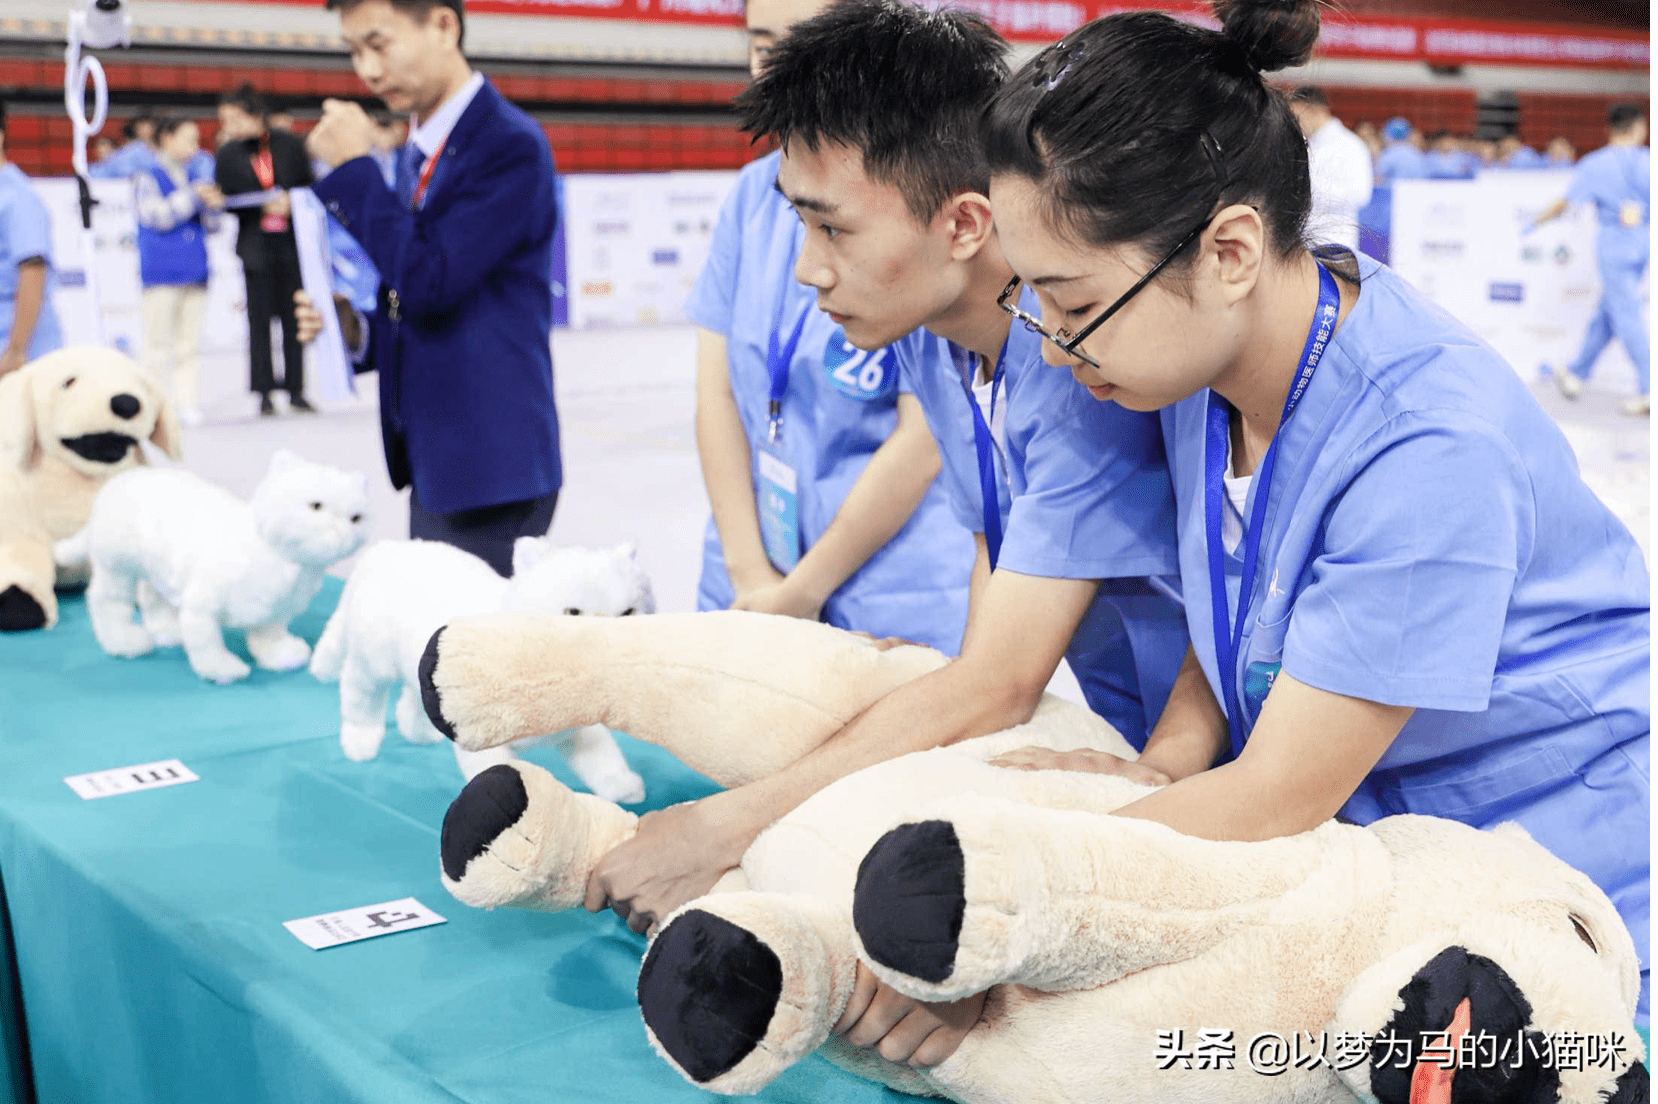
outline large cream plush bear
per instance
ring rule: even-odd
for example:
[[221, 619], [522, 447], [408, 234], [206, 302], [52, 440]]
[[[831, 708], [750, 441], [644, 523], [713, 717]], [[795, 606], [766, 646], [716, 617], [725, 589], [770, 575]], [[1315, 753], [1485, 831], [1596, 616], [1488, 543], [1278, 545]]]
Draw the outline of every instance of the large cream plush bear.
[[60, 566], [54, 562], [53, 546], [83, 530], [98, 490], [114, 476], [145, 462], [139, 442], [148, 439], [174, 460], [180, 457], [180, 430], [164, 394], [132, 360], [110, 349], [73, 346], [47, 355], [0, 379], [0, 632], [51, 628], [58, 618], [54, 586], [80, 584], [87, 577], [84, 563], [71, 561]]
[[[1026, 726], [890, 761], [835, 782], [763, 833], [714, 891], [666, 918], [644, 960], [637, 992], [650, 1041], [689, 1080], [723, 1094], [755, 1091], [812, 1050], [892, 1087], [970, 1102], [1274, 1102], [1639, 1104], [1649, 1096], [1644, 1049], [1632, 1026], [1639, 981], [1633, 943], [1606, 895], [1510, 824], [1487, 833], [1433, 817], [1399, 816], [1361, 827], [1332, 821], [1299, 836], [1254, 843], [1202, 841], [1145, 820], [1106, 815], [1148, 791], [1114, 775], [995, 768], [986, 761], [1019, 745], [1134, 753], [1095, 715], [1049, 696]], [[876, 644], [819, 624], [736, 611], [630, 620], [492, 617], [454, 622], [432, 637], [422, 664], [422, 696], [433, 722], [461, 746], [480, 750], [531, 733], [600, 722], [668, 748], [693, 768], [731, 786], [762, 776], [806, 753], [888, 690], [947, 661], [935, 651]], [[473, 780], [447, 813], [440, 846], [444, 884], [464, 903], [559, 910], [578, 905], [595, 861], [634, 831], [635, 817], [521, 762], [491, 768]], [[924, 1073], [845, 1046], [829, 1032], [847, 1003], [859, 958], [886, 983], [918, 999], [943, 1000], [989, 990], [982, 1018], [952, 1057]]]

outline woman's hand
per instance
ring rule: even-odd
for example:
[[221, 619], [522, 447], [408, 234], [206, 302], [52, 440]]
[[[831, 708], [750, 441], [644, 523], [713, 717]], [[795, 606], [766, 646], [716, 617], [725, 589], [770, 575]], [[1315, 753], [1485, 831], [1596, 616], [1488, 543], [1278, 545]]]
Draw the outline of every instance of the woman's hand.
[[1143, 784], [1159, 786], [1169, 785], [1171, 776], [1155, 768], [1108, 753], [1087, 749], [1063, 752], [1041, 747], [1030, 746], [1010, 751], [990, 761], [989, 765], [1030, 771], [1047, 770], [1061, 770], [1118, 775]]
[[822, 602], [803, 593], [787, 579], [783, 578], [777, 583], [749, 590], [740, 594], [733, 604], [732, 609], [775, 614], [811, 620], [816, 620], [821, 612]]
[[925, 1068], [938, 1065], [952, 1055], [981, 1017], [987, 994], [981, 993], [949, 1003], [926, 1003], [910, 998], [883, 984], [859, 960], [853, 992], [841, 1017], [832, 1030], [854, 1046], [874, 1049], [887, 1061]]

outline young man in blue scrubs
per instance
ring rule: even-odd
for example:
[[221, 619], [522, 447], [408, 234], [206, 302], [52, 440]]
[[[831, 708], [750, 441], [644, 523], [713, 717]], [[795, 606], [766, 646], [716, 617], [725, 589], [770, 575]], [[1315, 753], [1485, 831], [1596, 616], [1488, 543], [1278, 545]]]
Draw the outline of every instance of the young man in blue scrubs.
[[[960, 659], [893, 692], [803, 761], [767, 779], [644, 819], [638, 836], [601, 862], [590, 903], [609, 898], [634, 918], [665, 915], [736, 862], [756, 832], [836, 778], [883, 759], [1008, 728], [1029, 719], [1062, 656], [1067, 657], [1091, 705], [1138, 744], [1158, 717], [1186, 653], [1186, 628], [1170, 576], [1177, 566], [1172, 494], [1156, 417], [1096, 402], [1040, 359], [1039, 340], [996, 303], [1012, 275], [997, 246], [989, 215], [986, 165], [977, 141], [978, 116], [1006, 76], [1003, 40], [974, 15], [929, 12], [898, 0], [845, 0], [796, 27], [737, 106], [745, 130], [780, 141], [775, 183], [806, 227], [796, 271], [859, 348], [895, 350], [939, 443], [954, 512], [979, 538], [972, 611]], [[853, 1045], [878, 1046], [885, 1057], [932, 1065], [947, 1056], [976, 1017], [978, 1002], [934, 1007], [908, 1000], [863, 973], [839, 1029]], [[1143, 778], [1164, 780], [1155, 762], [1145, 764]]]
[[[940, 463], [917, 400], [904, 388], [891, 350], [858, 348], [848, 337], [854, 321], [821, 310], [795, 278], [803, 235], [800, 221], [776, 189], [778, 153], [745, 167], [719, 219], [710, 256], [686, 309], [699, 332], [696, 434], [713, 516], [707, 532], [698, 608], [733, 608], [812, 618], [882, 637], [900, 636], [955, 653], [965, 625], [972, 545], [934, 484]], [[754, 0], [747, 7], [752, 67], [757, 73], [787, 27], [821, 8], [820, 0]]]
[[51, 298], [51, 236], [48, 212], [20, 169], [5, 159], [5, 106], [0, 103], [0, 377], [63, 345], [63, 339]]
[[[1049, 363], [1066, 368], [1097, 397], [1161, 414], [1177, 505], [1185, 606], [1199, 676], [1180, 679], [1144, 754], [1190, 765], [1169, 785], [1118, 811], [1211, 840], [1263, 840], [1307, 831], [1338, 813], [1360, 824], [1398, 813], [1437, 815], [1484, 829], [1511, 820], [1605, 891], [1622, 915], [1644, 964], [1636, 1023], [1647, 1023], [1650, 773], [1650, 579], [1635, 539], [1582, 482], [1569, 444], [1510, 367], [1467, 329], [1370, 258], [1310, 253], [1303, 237], [1311, 197], [1305, 145], [1287, 108], [1259, 74], [1306, 61], [1320, 27], [1315, 0], [1233, 0], [1218, 32], [1146, 12], [1100, 18], [1043, 52], [1003, 87], [986, 118], [992, 208], [1008, 262], [1040, 298]], [[1029, 748], [1017, 765], [1121, 771], [1123, 761], [1097, 754], [1081, 765]]]
[[1650, 149], [1646, 146], [1647, 122], [1639, 107], [1622, 103], [1609, 112], [1610, 139], [1608, 145], [1584, 157], [1576, 167], [1567, 195], [1538, 214], [1534, 228], [1561, 216], [1571, 204], [1593, 203], [1598, 221], [1597, 259], [1603, 292], [1578, 354], [1563, 372], [1553, 373], [1563, 394], [1577, 399], [1600, 354], [1615, 336], [1623, 345], [1637, 372], [1637, 395], [1624, 404], [1623, 412], [1640, 417], [1650, 413], [1649, 376], [1650, 341], [1638, 286], [1650, 260]]

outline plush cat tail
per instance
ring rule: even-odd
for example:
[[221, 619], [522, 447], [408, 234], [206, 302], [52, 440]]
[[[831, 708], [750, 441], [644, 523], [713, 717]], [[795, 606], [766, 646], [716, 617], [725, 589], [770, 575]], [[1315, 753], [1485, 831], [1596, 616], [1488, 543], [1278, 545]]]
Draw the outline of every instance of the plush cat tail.
[[[337, 682], [342, 674], [348, 649], [346, 621], [349, 606], [347, 593], [342, 593], [340, 600], [313, 652], [309, 669], [313, 676], [324, 682]], [[345, 588], [348, 593], [351, 585], [349, 579]]]

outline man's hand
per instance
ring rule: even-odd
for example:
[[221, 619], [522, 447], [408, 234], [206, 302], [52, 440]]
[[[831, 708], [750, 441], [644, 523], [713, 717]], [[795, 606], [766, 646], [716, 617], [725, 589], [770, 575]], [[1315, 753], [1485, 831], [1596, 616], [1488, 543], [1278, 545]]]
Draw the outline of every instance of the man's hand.
[[278, 195], [268, 200], [261, 205], [262, 215], [286, 218], [291, 214], [291, 202], [285, 190]]
[[195, 184], [194, 190], [201, 203], [210, 210], [218, 211], [224, 209], [225, 203], [225, 198], [222, 191], [216, 184], [209, 182]]
[[327, 99], [323, 102], [321, 119], [308, 135], [305, 145], [312, 155], [332, 167], [371, 153], [375, 132], [374, 124], [362, 107], [355, 102]]
[[1107, 753], [1086, 749], [1063, 752], [1033, 746], [1012, 750], [990, 761], [992, 766], [1031, 771], [1048, 770], [1076, 771], [1118, 775], [1143, 784], [1163, 786], [1171, 782], [1170, 776], [1157, 769]]
[[318, 336], [324, 327], [323, 319], [305, 290], [297, 290], [294, 295], [296, 326], [296, 337], [301, 344], [308, 344]]
[[753, 589], [739, 594], [731, 608], [814, 620], [818, 618], [822, 608], [822, 600], [806, 595], [786, 577], [778, 583]]
[[26, 361], [26, 350], [7, 345], [0, 353], [0, 376], [4, 376], [22, 367]]
[[833, 1032], [857, 1047], [873, 1047], [886, 1060], [918, 1067], [936, 1066], [952, 1055], [981, 1017], [987, 994], [981, 993], [953, 1002], [932, 1004], [911, 999], [881, 982], [859, 960], [853, 993]]
[[[335, 295], [332, 300], [341, 329], [341, 337], [347, 351], [354, 355], [363, 342], [363, 319], [345, 296]], [[324, 325], [323, 317], [304, 290], [298, 290], [294, 295], [297, 338], [301, 344], [308, 344], [320, 334]]]
[[725, 872], [738, 865], [755, 833], [743, 831], [708, 805], [706, 799], [644, 814], [634, 837], [611, 850], [600, 860], [589, 879], [584, 907], [592, 913], [611, 907], [637, 934], [652, 930], [678, 907], [707, 893]]

